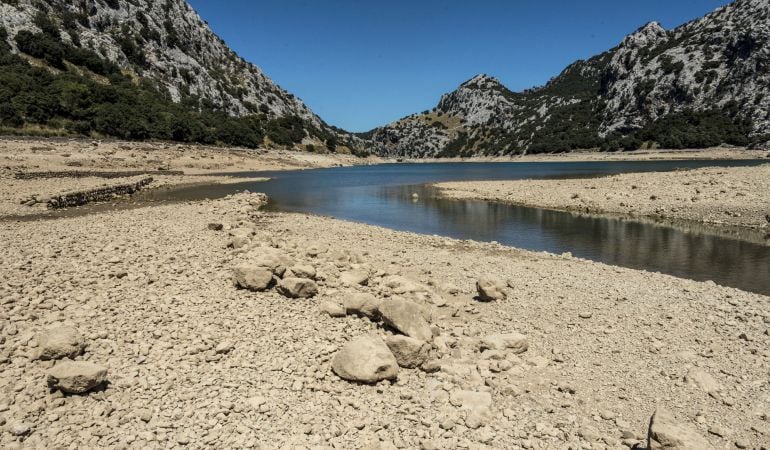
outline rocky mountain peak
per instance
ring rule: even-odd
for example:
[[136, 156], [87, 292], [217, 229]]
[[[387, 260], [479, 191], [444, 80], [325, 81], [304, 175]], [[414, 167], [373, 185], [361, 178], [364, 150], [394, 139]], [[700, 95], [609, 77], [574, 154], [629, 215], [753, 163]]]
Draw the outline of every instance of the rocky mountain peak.
[[[442, 97], [437, 108], [431, 114], [410, 116], [410, 120], [399, 122], [398, 127], [384, 128], [373, 134], [375, 140], [385, 143], [386, 153], [415, 156], [499, 154], [503, 153], [565, 151], [580, 148], [636, 148], [641, 145], [664, 146], [675, 148], [728, 144], [743, 145], [770, 140], [770, 0], [738, 0], [670, 31], [657, 22], [650, 22], [629, 35], [615, 47], [595, 57], [573, 63], [544, 86], [514, 93], [488, 75], [478, 75]], [[444, 128], [434, 123], [452, 125]], [[442, 115], [437, 123], [435, 113]]]
[[652, 21], [641, 27], [633, 33], [629, 35], [622, 41], [621, 46], [629, 48], [639, 48], [654, 45], [668, 38], [668, 31], [659, 23], [655, 21]]
[[496, 78], [485, 74], [478, 74], [460, 85], [460, 89], [466, 88], [467, 89], [495, 89], [503, 87], [502, 83]]

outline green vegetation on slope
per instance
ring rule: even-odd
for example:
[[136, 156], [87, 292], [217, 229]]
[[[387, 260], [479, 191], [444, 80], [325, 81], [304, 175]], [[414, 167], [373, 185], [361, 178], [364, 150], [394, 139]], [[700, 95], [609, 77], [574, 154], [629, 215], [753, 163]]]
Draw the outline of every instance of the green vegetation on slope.
[[90, 135], [102, 135], [133, 140], [156, 139], [195, 143], [235, 145], [253, 148], [264, 144], [266, 137], [275, 144], [289, 146], [301, 142], [308, 134], [326, 143], [327, 150], [335, 151], [336, 139], [332, 133], [320, 130], [298, 117], [270, 119], [263, 113], [239, 118], [206, 107], [194, 97], [188, 95], [179, 103], [173, 102], [166, 90], [145, 80], [137, 82], [122, 72], [118, 66], [89, 50], [65, 43], [60, 38], [56, 26], [47, 26], [45, 16], [41, 15], [36, 21], [43, 33], [20, 32], [14, 39], [19, 50], [42, 63], [33, 65], [23, 58], [11, 52], [7, 31], [0, 26], [0, 131], [21, 133], [26, 130], [41, 129], [57, 134]]

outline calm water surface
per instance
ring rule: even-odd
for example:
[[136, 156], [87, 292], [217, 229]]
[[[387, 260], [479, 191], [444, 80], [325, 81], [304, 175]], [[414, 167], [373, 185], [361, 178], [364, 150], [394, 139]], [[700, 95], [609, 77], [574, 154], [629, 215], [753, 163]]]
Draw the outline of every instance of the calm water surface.
[[[758, 164], [766, 161], [645, 161], [639, 162], [490, 163], [395, 164], [287, 172], [257, 172], [240, 175], [272, 177], [269, 182], [187, 188], [166, 193], [151, 191], [144, 200], [190, 200], [219, 197], [245, 189], [264, 192], [270, 197], [270, 209], [318, 214], [406, 231], [482, 241], [497, 241], [503, 244], [531, 250], [557, 253], [570, 252], [576, 256], [615, 265], [660, 272], [698, 280], [712, 280], [720, 284], [770, 295], [770, 246], [763, 244], [764, 237], [753, 243], [746, 240], [720, 236], [703, 229], [686, 229], [641, 221], [583, 216], [534, 208], [507, 205], [492, 202], [438, 199], [426, 184], [444, 181], [582, 177], [629, 172], [663, 171], [710, 166], [741, 166]], [[416, 202], [411, 197], [416, 191], [420, 196]]]

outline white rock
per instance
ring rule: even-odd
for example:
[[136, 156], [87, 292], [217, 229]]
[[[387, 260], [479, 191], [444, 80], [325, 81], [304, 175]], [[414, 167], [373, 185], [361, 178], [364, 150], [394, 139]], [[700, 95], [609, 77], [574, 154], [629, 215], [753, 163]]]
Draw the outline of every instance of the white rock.
[[315, 296], [318, 292], [318, 288], [316, 284], [313, 280], [301, 278], [288, 277], [280, 281], [277, 287], [277, 291], [283, 295], [290, 298], [310, 298]]
[[423, 317], [420, 307], [414, 303], [405, 300], [391, 299], [392, 300], [382, 302], [379, 307], [380, 314], [384, 323], [389, 326], [408, 336], [424, 341], [428, 342], [432, 340], [432, 332], [430, 326]]
[[65, 393], [82, 394], [100, 385], [106, 381], [107, 373], [107, 369], [103, 367], [90, 362], [65, 360], [58, 363], [48, 372], [47, 381], [49, 388], [60, 390]]
[[714, 450], [708, 441], [692, 429], [677, 422], [672, 414], [668, 411], [662, 408], [658, 408], [655, 412], [650, 421], [648, 440], [648, 450]]
[[344, 285], [353, 286], [363, 285], [367, 285], [369, 280], [369, 274], [367, 270], [360, 269], [345, 272], [340, 275], [340, 280]]
[[316, 280], [316, 270], [313, 266], [304, 264], [299, 264], [294, 266], [290, 270], [294, 277], [311, 279]]
[[38, 357], [42, 360], [50, 360], [66, 358], [74, 358], [83, 353], [85, 347], [85, 343], [81, 334], [73, 327], [64, 326], [50, 329], [45, 331], [38, 336], [39, 344], [39, 352]]
[[215, 353], [220, 354], [225, 354], [231, 352], [235, 347], [235, 345], [230, 341], [224, 341], [217, 345], [215, 349]]
[[427, 361], [429, 357], [430, 345], [424, 341], [406, 336], [397, 335], [385, 337], [385, 342], [395, 357], [400, 367], [409, 368], [415, 368], [419, 367]]
[[528, 340], [526, 336], [518, 333], [508, 333], [506, 334], [498, 334], [486, 336], [480, 340], [480, 350], [484, 351], [485, 350], [506, 351], [518, 354], [526, 352], [528, 348]]
[[235, 284], [242, 288], [254, 291], [263, 291], [268, 289], [273, 283], [273, 272], [268, 268], [253, 264], [243, 264], [234, 268], [233, 273]]
[[701, 368], [693, 367], [688, 372], [685, 378], [688, 383], [697, 387], [710, 394], [721, 391], [722, 387], [711, 375]]
[[488, 301], [505, 300], [507, 296], [504, 290], [506, 286], [504, 282], [497, 278], [489, 276], [483, 276], [477, 281], [476, 286], [478, 294], [478, 299], [482, 301]]
[[320, 304], [319, 308], [323, 313], [327, 314], [331, 317], [337, 318], [346, 316], [346, 311], [344, 307], [338, 303], [331, 301], [325, 301]]
[[382, 339], [378, 336], [371, 335], [357, 338], [345, 345], [334, 357], [331, 366], [335, 374], [346, 380], [367, 383], [375, 383], [382, 380], [392, 380], [397, 378], [398, 372], [398, 364], [395, 357]]
[[462, 410], [468, 411], [465, 420], [466, 424], [469, 428], [476, 429], [490, 422], [493, 417], [492, 410], [492, 398], [490, 392], [478, 392], [463, 390], [455, 390], [450, 395], [450, 403], [458, 407]]
[[371, 294], [365, 293], [351, 293], [346, 295], [342, 302], [347, 314], [354, 314], [364, 316], [374, 320], [378, 320], [380, 316], [379, 307], [382, 302]]

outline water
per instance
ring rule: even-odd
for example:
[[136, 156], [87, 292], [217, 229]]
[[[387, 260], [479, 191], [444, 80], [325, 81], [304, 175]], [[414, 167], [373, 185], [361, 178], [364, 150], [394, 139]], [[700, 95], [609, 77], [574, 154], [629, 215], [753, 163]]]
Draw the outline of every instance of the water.
[[[569, 213], [480, 201], [461, 201], [435, 198], [434, 192], [425, 184], [444, 181], [582, 177], [628, 172], [662, 171], [709, 166], [741, 166], [758, 164], [766, 161], [646, 161], [638, 162], [490, 163], [395, 164], [287, 172], [267, 172], [240, 174], [244, 176], [265, 176], [273, 178], [268, 182], [248, 183], [188, 188], [168, 191], [150, 191], [142, 200], [191, 200], [219, 197], [245, 189], [266, 193], [270, 199], [269, 209], [318, 214], [406, 231], [482, 241], [497, 241], [503, 244], [531, 250], [557, 253], [570, 252], [576, 256], [615, 265], [660, 272], [697, 280], [713, 280], [719, 284], [770, 295], [770, 250], [765, 237], [739, 238], [719, 234], [704, 226], [674, 227], [648, 221], [574, 215]], [[411, 197], [414, 192], [420, 194], [417, 202]]]

